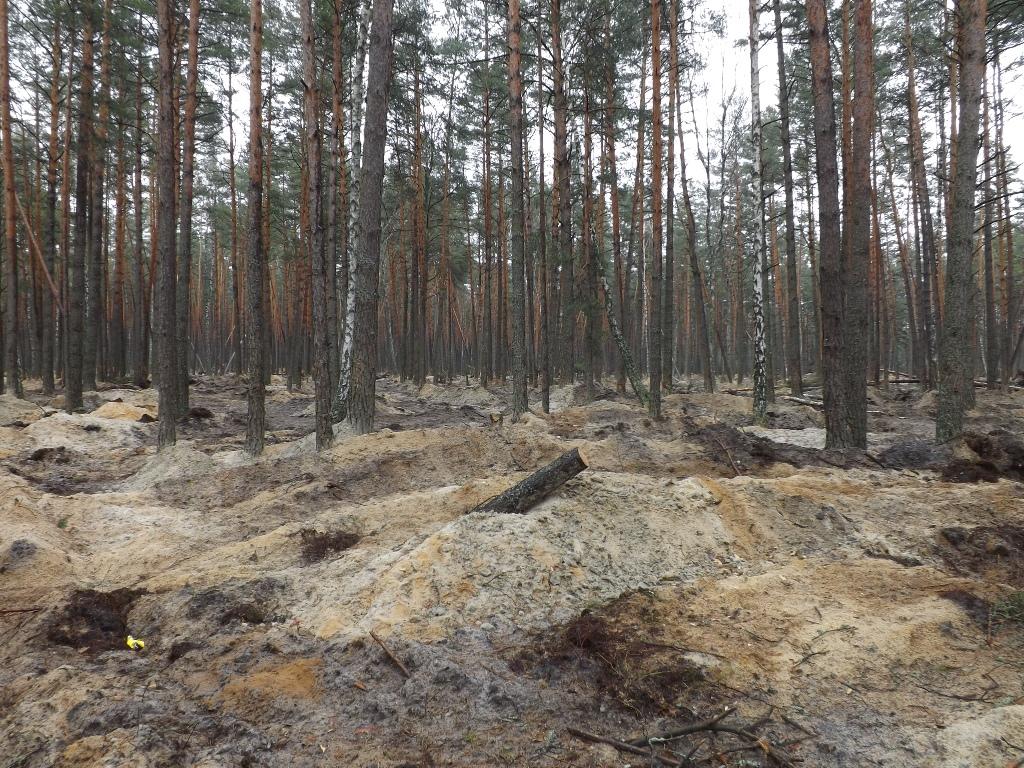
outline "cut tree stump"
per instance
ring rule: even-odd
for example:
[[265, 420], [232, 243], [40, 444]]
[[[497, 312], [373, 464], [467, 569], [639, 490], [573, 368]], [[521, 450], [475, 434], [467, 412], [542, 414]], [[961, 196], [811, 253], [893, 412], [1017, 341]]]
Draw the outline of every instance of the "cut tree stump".
[[505, 514], [523, 514], [589, 466], [586, 457], [578, 448], [574, 448], [538, 470], [508, 490], [483, 502], [471, 511]]

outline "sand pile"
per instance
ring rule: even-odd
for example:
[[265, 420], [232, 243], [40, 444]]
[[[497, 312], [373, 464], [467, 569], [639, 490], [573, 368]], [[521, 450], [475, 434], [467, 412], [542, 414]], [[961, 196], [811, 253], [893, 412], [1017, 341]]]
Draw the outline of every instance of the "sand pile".
[[[4, 605], [41, 608], [0, 624], [0, 742], [24, 767], [145, 762], [155, 765], [494, 765], [585, 766], [625, 764], [624, 756], [570, 739], [568, 725], [612, 736], [652, 732], [733, 706], [750, 722], [771, 711], [775, 744], [800, 735], [782, 714], [816, 734], [792, 748], [806, 766], [1010, 764], [1024, 738], [1024, 609], [1013, 612], [1024, 583], [1024, 486], [1017, 482], [947, 482], [939, 465], [981, 455], [901, 446], [907, 460], [888, 469], [868, 459], [838, 466], [810, 461], [822, 435], [804, 406], [777, 403], [773, 428], [749, 431], [749, 397], [725, 394], [669, 395], [664, 420], [654, 421], [628, 397], [614, 395], [584, 406], [573, 387], [553, 391], [557, 412], [499, 424], [489, 416], [507, 411], [505, 389], [379, 382], [388, 425], [367, 436], [340, 431], [331, 451], [313, 451], [309, 393], [276, 386], [267, 409], [276, 430], [265, 456], [254, 461], [239, 452], [245, 412], [234, 381], [196, 387], [193, 404], [211, 409], [214, 418], [182, 421], [180, 444], [156, 456], [155, 427], [130, 418], [155, 407], [152, 391], [108, 390], [93, 414], [54, 414], [13, 428], [0, 476], [0, 576]], [[524, 516], [473, 513], [478, 504], [575, 445], [585, 449], [592, 466]], [[880, 395], [872, 424], [877, 446], [927, 430], [917, 401]], [[644, 659], [600, 659], [601, 638], [564, 638], [582, 617], [608, 617], [611, 608]], [[648, 661], [646, 688], [673, 692], [654, 709], [630, 708], [605, 685], [613, 666]], [[1011, 432], [1021, 398], [979, 394]], [[367, 634], [374, 629], [411, 671], [408, 679]], [[122, 633], [146, 638], [146, 652], [127, 651]], [[745, 752], [749, 765], [765, 765], [762, 753]], [[971, 426], [992, 431], [979, 414]], [[562, 654], [538, 654], [561, 642]]]

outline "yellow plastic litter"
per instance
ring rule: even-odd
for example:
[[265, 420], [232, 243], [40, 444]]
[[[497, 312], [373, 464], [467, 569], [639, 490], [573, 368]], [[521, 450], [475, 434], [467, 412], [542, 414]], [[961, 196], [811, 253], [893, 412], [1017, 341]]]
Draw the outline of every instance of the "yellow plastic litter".
[[128, 634], [126, 643], [129, 648], [133, 650], [144, 649], [145, 643], [143, 640], [134, 638]]

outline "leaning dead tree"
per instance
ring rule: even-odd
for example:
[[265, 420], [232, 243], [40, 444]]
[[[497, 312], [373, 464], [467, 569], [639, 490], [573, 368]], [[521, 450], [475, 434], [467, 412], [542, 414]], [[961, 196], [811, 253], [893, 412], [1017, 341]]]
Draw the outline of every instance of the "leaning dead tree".
[[580, 449], [574, 448], [538, 470], [508, 490], [483, 502], [470, 511], [507, 514], [523, 514], [588, 467], [587, 459]]

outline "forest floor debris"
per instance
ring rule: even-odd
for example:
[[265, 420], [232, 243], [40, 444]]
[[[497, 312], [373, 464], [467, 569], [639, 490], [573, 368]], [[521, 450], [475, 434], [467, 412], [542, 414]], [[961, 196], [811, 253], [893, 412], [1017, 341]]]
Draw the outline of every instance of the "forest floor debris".
[[[782, 398], [771, 406], [768, 429], [751, 429], [749, 396], [692, 392], [668, 394], [660, 422], [613, 389], [588, 405], [579, 386], [555, 388], [550, 416], [534, 410], [512, 425], [507, 388], [379, 381], [378, 432], [357, 438], [342, 430], [334, 448], [317, 455], [309, 438], [312, 392], [270, 386], [268, 453], [255, 463], [241, 455], [245, 404], [235, 379], [199, 378], [175, 449], [156, 457], [155, 392], [116, 386], [86, 395], [92, 412], [68, 415], [29, 384], [30, 402], [0, 399], [0, 765], [407, 766], [617, 766], [655, 759], [664, 765], [965, 766], [1010, 764], [1024, 756], [1024, 473], [1024, 393], [982, 392], [962, 444], [933, 445], [930, 397], [909, 384], [872, 390], [869, 451], [822, 451], [820, 411]], [[494, 515], [469, 511], [574, 446], [585, 450], [590, 468], [525, 515]], [[146, 639], [145, 649], [128, 649], [128, 634]]]

